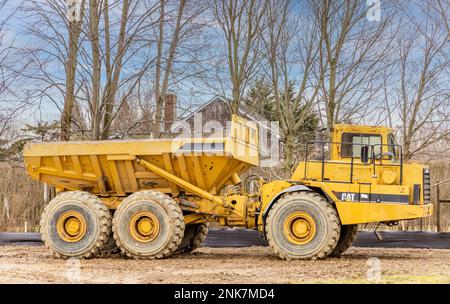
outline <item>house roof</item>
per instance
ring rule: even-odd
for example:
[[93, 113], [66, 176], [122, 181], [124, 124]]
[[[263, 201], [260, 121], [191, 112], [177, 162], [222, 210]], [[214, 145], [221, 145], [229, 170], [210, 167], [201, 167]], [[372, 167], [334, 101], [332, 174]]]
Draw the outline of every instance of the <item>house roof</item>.
[[[250, 121], [257, 123], [260, 128], [266, 129], [272, 133], [279, 134], [279, 132], [264, 123], [268, 123], [267, 119], [261, 115], [256, 113], [252, 113], [251, 108], [244, 104], [241, 104], [236, 114]], [[173, 127], [175, 128], [193, 118], [195, 114], [201, 112], [211, 104], [215, 102], [220, 102], [224, 103], [229, 104], [225, 99], [218, 96], [215, 96], [207, 102], [200, 106], [195, 111], [184, 117], [178, 117], [182, 119]]]

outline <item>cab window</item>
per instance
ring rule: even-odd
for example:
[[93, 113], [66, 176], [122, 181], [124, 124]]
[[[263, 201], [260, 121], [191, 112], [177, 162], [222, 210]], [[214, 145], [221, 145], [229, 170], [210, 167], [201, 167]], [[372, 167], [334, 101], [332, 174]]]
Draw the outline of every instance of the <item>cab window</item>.
[[388, 133], [388, 145], [389, 143], [388, 150], [391, 154], [392, 152], [392, 159], [394, 160], [398, 159], [398, 157], [400, 153], [395, 137], [391, 132], [389, 135]]
[[[341, 152], [341, 157], [360, 157], [361, 151], [361, 147], [366, 145], [371, 146], [376, 145], [374, 148], [374, 155], [381, 153], [381, 149], [382, 139], [381, 135], [372, 134], [350, 133], [343, 133], [341, 140], [342, 145]], [[371, 154], [372, 150], [368, 153]]]

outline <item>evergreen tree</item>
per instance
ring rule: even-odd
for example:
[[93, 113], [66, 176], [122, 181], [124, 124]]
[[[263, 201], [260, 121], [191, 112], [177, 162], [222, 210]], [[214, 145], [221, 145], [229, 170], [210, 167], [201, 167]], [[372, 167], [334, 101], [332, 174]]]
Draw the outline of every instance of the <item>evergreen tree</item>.
[[[309, 107], [298, 101], [299, 96], [296, 92], [294, 82], [290, 82], [287, 90], [283, 92], [279, 92], [281, 103], [278, 108], [274, 97], [273, 88], [263, 80], [258, 80], [250, 89], [244, 100], [245, 105], [249, 107], [249, 110], [261, 115], [269, 121], [279, 121], [283, 120], [285, 124], [280, 124], [280, 132], [283, 138], [283, 151], [286, 169], [290, 169], [293, 166], [296, 159], [303, 150], [301, 148], [308, 142], [314, 140], [316, 130], [318, 125], [319, 119], [316, 113]], [[296, 119], [302, 119], [300, 125]]]
[[272, 88], [269, 84], [262, 79], [256, 81], [254, 85], [252, 86], [244, 99], [244, 104], [250, 109], [257, 114], [261, 115], [269, 121], [276, 120], [275, 105]]

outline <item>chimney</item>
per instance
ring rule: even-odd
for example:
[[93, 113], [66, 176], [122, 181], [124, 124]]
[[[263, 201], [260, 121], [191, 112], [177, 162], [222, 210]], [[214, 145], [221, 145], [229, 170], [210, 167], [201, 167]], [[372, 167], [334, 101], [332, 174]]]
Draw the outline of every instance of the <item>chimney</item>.
[[170, 132], [170, 128], [173, 123], [176, 119], [177, 117], [176, 112], [177, 100], [177, 96], [174, 94], [167, 94], [165, 100], [164, 116], [165, 126], [165, 130], [166, 132]]

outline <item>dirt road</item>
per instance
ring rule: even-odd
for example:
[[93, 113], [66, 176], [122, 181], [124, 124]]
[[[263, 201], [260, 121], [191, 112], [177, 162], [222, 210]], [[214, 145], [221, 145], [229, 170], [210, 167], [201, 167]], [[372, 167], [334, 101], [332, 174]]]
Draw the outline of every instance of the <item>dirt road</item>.
[[342, 258], [317, 261], [282, 261], [266, 247], [230, 248], [201, 248], [195, 253], [179, 255], [163, 260], [142, 261], [124, 258], [118, 255], [105, 258], [88, 260], [61, 260], [53, 258], [47, 249], [41, 246], [0, 246], [0, 283], [204, 283], [313, 283], [317, 282], [330, 283], [340, 282], [345, 283], [365, 283], [369, 282], [396, 283], [450, 283], [450, 249], [396, 249], [374, 248], [351, 248]]

